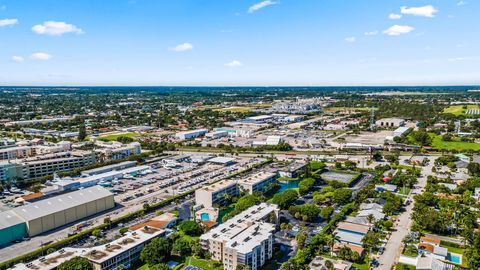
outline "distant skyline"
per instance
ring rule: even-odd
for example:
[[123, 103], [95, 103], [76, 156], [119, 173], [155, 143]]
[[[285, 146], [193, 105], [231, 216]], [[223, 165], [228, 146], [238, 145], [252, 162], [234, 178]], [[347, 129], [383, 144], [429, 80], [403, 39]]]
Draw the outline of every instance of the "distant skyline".
[[480, 1], [456, 0], [429, 1], [411, 0], [340, 0], [336, 1], [318, 0], [234, 0], [101, 0], [64, 1], [60, 0], [0, 0], [0, 85], [7, 86], [280, 86], [346, 86], [431, 85], [480, 85], [480, 37], [477, 33], [480, 28]]

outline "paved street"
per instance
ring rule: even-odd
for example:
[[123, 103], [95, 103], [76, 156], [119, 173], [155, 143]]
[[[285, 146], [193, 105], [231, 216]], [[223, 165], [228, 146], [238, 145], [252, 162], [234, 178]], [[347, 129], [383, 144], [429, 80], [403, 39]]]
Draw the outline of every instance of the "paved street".
[[[401, 214], [395, 228], [397, 230], [392, 233], [390, 238], [386, 245], [384, 253], [378, 258], [379, 266], [375, 269], [384, 270], [391, 270], [401, 253], [402, 249], [402, 241], [405, 236], [410, 232], [411, 221], [410, 217], [413, 211], [414, 202], [406, 207], [406, 211]], [[434, 163], [435, 157], [429, 157], [430, 161], [428, 166], [422, 167], [422, 176], [418, 180], [417, 188], [411, 189], [417, 193], [421, 193], [421, 190], [426, 186], [427, 182], [427, 176], [431, 173], [431, 169]], [[403, 162], [404, 157], [400, 157], [400, 162]], [[411, 195], [408, 197], [411, 198]]]

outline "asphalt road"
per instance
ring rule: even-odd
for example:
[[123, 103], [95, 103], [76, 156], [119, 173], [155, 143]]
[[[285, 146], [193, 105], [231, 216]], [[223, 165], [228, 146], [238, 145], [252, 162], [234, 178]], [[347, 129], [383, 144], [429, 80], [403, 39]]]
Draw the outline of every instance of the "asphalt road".
[[[411, 217], [413, 210], [414, 204], [412, 203], [407, 206], [405, 211], [399, 216], [394, 228], [395, 230], [391, 235], [386, 245], [384, 253], [378, 258], [379, 266], [375, 269], [384, 270], [391, 270], [394, 266], [398, 259], [401, 254], [402, 249], [403, 245], [402, 241], [406, 235], [410, 232], [410, 227], [412, 222]], [[422, 168], [422, 176], [418, 179], [418, 183], [414, 189], [411, 190], [416, 193], [421, 193], [421, 190], [426, 187], [427, 181], [427, 176], [432, 174], [431, 169], [434, 163], [435, 157], [429, 157], [430, 161], [428, 166]], [[400, 162], [403, 162], [402, 156]]]

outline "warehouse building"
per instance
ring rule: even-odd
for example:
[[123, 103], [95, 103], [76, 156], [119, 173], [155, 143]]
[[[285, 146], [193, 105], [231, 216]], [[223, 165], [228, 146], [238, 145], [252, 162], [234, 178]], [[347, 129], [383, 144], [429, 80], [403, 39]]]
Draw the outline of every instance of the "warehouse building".
[[80, 173], [84, 176], [89, 176], [96, 175], [108, 172], [122, 170], [128, 168], [135, 167], [136, 165], [136, 161], [125, 161], [117, 164], [110, 165], [83, 171]]
[[404, 126], [405, 124], [405, 120], [400, 118], [384, 118], [376, 121], [375, 123], [377, 127], [397, 127]]
[[204, 135], [209, 131], [206, 129], [195, 129], [197, 130], [192, 130], [181, 132], [176, 133], [175, 137], [178, 139], [182, 140], [186, 140], [196, 138]]
[[27, 230], [25, 222], [12, 211], [10, 210], [4, 212], [0, 212], [0, 247], [15, 240], [23, 238], [27, 235]]
[[96, 186], [57, 196], [30, 204], [16, 208], [11, 211], [24, 221], [26, 225], [28, 236], [34, 236], [52, 230], [65, 225], [96, 214], [112, 208], [115, 206], [113, 193], [102, 187]]

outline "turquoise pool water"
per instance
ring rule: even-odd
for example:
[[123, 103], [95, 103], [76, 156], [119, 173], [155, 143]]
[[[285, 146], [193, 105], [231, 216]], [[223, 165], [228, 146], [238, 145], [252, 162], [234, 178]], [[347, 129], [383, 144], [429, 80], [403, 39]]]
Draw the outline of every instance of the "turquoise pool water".
[[289, 181], [281, 181], [279, 182], [280, 188], [278, 192], [282, 192], [286, 190], [294, 188], [298, 188], [298, 185], [301, 180], [291, 180]]
[[207, 213], [201, 213], [200, 218], [202, 221], [206, 221], [210, 220], [209, 214]]
[[457, 264], [461, 264], [461, 260], [460, 256], [456, 256], [456, 255], [449, 254], [447, 258], [450, 261]]

